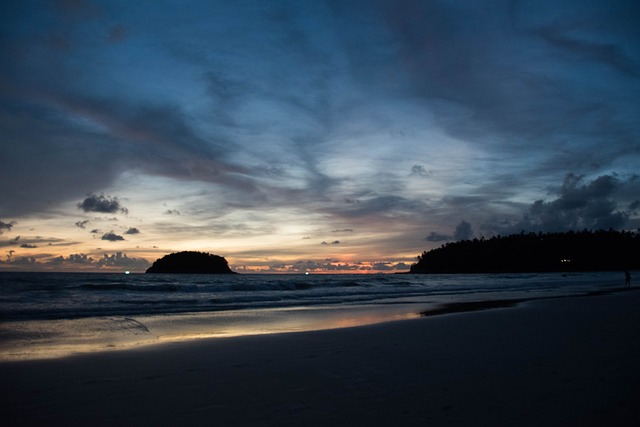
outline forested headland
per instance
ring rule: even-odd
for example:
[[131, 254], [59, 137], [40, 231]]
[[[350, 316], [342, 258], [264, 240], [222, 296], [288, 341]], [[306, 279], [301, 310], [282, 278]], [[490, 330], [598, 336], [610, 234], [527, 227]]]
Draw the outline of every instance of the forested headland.
[[477, 273], [602, 271], [640, 269], [640, 232], [605, 230], [594, 231], [584, 230], [578, 232], [574, 231], [551, 233], [522, 233], [513, 235], [449, 242], [438, 248], [425, 252], [418, 257], [418, 262], [411, 266], [410, 273]]

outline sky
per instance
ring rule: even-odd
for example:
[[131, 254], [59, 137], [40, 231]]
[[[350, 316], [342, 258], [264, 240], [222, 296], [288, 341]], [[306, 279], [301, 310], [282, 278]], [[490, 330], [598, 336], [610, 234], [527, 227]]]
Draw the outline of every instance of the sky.
[[172, 252], [194, 250], [222, 255], [237, 272], [289, 273], [316, 272], [375, 273], [406, 271], [420, 253], [451, 241], [514, 233], [595, 229], [638, 230], [640, 224], [640, 6], [636, 1], [351, 0], [288, 0], [188, 1], [6, 0], [0, 7], [0, 270], [39, 271], [144, 271], [154, 260]]

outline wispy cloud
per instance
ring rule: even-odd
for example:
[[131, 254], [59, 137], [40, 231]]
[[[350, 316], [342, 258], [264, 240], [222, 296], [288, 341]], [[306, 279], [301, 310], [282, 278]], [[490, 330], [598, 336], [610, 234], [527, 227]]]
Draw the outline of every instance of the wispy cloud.
[[83, 229], [85, 229], [87, 224], [91, 221], [87, 220], [83, 220], [81, 221], [77, 221], [75, 224], [76, 227]]
[[1, 234], [6, 231], [10, 231], [13, 226], [13, 223], [8, 223], [1, 221], [0, 222], [0, 234]]

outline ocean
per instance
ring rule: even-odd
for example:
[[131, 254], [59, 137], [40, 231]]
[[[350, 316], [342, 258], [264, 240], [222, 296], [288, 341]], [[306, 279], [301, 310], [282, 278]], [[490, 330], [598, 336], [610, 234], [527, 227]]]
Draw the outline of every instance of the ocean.
[[436, 275], [386, 274], [376, 275], [171, 275], [80, 273], [28, 273], [2, 272], [0, 276], [0, 361], [57, 357], [80, 353], [125, 349], [147, 345], [203, 338], [314, 330], [363, 325], [420, 316], [423, 312], [447, 303], [576, 295], [619, 288], [625, 283], [622, 272], [519, 274]]

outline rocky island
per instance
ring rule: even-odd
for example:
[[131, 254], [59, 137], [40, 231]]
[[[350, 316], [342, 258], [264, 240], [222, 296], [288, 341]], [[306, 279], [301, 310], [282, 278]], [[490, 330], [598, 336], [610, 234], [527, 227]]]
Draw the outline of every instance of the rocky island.
[[165, 256], [155, 261], [151, 267], [146, 270], [146, 273], [152, 273], [156, 274], [160, 273], [173, 274], [237, 274], [229, 268], [227, 260], [223, 257], [207, 253], [194, 251], [182, 251], [184, 252], [173, 253]]

